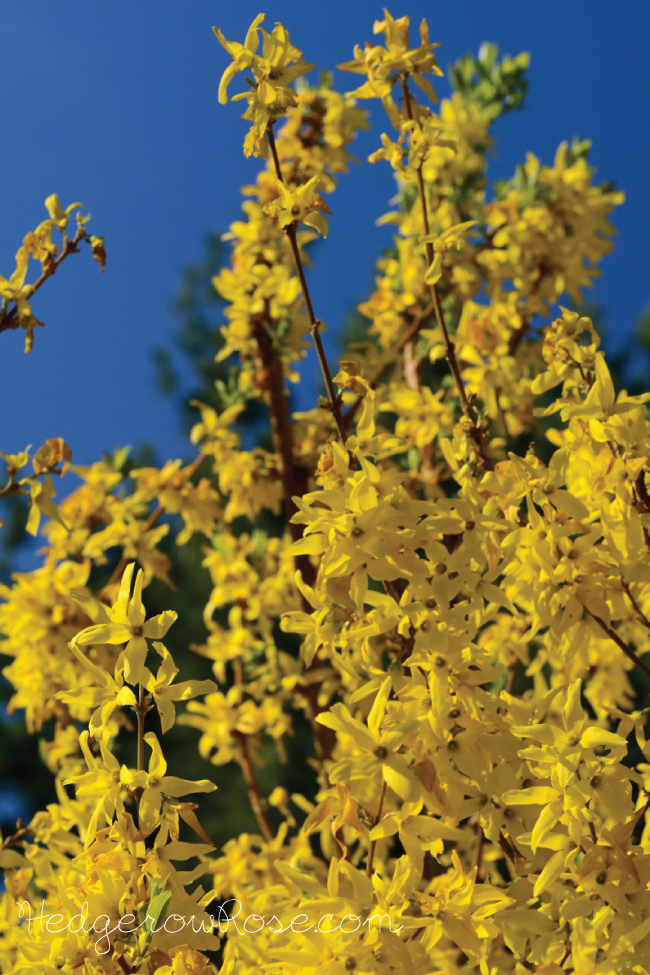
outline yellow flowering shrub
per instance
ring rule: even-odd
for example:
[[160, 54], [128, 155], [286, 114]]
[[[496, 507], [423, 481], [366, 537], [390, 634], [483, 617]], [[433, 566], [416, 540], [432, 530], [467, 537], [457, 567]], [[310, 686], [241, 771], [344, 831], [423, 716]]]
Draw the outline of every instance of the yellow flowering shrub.
[[[194, 400], [193, 459], [135, 468], [124, 453], [80, 468], [62, 437], [52, 437], [37, 453], [2, 454], [6, 476], [0, 496], [24, 495], [30, 502], [27, 530], [43, 538], [41, 566], [0, 587], [0, 630], [13, 711], [37, 734], [56, 799], [0, 841], [5, 887], [0, 904], [0, 971], [7, 974], [322, 975], [413, 973], [628, 975], [650, 972], [650, 744], [647, 738], [650, 636], [650, 395], [617, 390], [596, 329], [579, 305], [612, 244], [611, 214], [624, 196], [595, 181], [586, 143], [560, 145], [551, 165], [529, 155], [512, 179], [491, 187], [486, 170], [493, 122], [524, 98], [527, 55], [499, 60], [491, 45], [453, 68], [454, 90], [438, 104], [441, 71], [425, 20], [414, 40], [408, 18], [385, 13], [367, 44], [340, 67], [361, 82], [352, 92], [336, 93], [327, 75], [313, 88], [303, 78], [311, 69], [281, 23], [267, 33], [258, 15], [240, 43], [213, 29], [226, 54], [218, 98], [244, 73], [245, 155], [262, 161], [243, 191], [242, 217], [223, 235], [231, 250], [212, 284], [225, 304], [218, 360], [237, 364], [236, 381], [218, 407]], [[374, 289], [359, 308], [367, 333], [331, 367], [310, 293], [310, 245], [337, 218], [334, 194], [368, 114], [357, 102], [379, 99], [389, 123], [369, 161], [389, 164], [399, 191], [383, 221], [394, 228], [394, 245], [378, 259]], [[10, 278], [0, 277], [0, 329], [23, 327], [32, 343], [32, 295], [84, 239], [104, 267], [102, 238], [65, 235], [70, 212], [50, 196], [47, 221], [25, 238]], [[144, 608], [155, 589], [183, 592], [186, 581], [169, 554], [179, 548], [197, 560], [209, 596], [199, 606], [206, 639], [188, 648], [209, 662], [215, 679], [184, 678], [188, 657], [172, 643], [177, 611]], [[229, 763], [238, 769], [258, 832], [241, 831], [215, 850], [189, 797], [214, 791]], [[206, 776], [193, 782], [169, 765], [162, 746], [184, 726], [192, 729]], [[315, 351], [326, 394], [310, 410], [292, 414], [288, 390]], [[293, 763], [302, 738], [300, 791], [260, 776], [270, 753]], [[268, 435], [255, 444], [242, 433], [244, 411], [251, 400], [265, 411]], [[30, 256], [42, 264], [36, 284], [24, 285]], [[53, 478], [64, 475], [74, 490], [56, 493]]]

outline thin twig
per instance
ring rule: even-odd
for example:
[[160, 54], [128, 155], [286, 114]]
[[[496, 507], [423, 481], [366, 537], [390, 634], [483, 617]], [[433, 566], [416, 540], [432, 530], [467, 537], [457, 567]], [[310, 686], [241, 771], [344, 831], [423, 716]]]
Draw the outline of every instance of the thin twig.
[[[320, 332], [321, 322], [316, 318], [297, 241], [297, 222], [292, 222], [284, 230], [289, 241], [297, 274], [300, 282], [310, 324], [310, 331], [316, 351], [323, 376], [329, 400], [329, 408], [334, 418], [341, 443], [345, 443], [347, 436], [345, 422], [342, 414], [340, 397], [335, 392], [330, 370], [322, 343]], [[281, 166], [273, 133], [272, 124], [268, 125], [266, 132], [278, 180], [284, 182]]]
[[642, 623], [646, 628], [650, 629], [650, 621], [643, 612], [631, 590], [629, 585], [626, 581], [622, 583], [624, 592], [627, 594]]
[[601, 618], [592, 613], [589, 609], [585, 607], [587, 612], [607, 635], [612, 639], [623, 652], [649, 679], [650, 677], [650, 669], [629, 646], [625, 642], [620, 636], [612, 627], [607, 625]]
[[[455, 346], [449, 334], [443, 313], [438, 292], [435, 284], [430, 284], [430, 291], [437, 323], [443, 337], [446, 358], [461, 400], [461, 405], [470, 427], [470, 434], [476, 446], [483, 467], [491, 467], [485, 452], [483, 433], [476, 421], [474, 412], [466, 393], [455, 352]], [[424, 236], [430, 236], [430, 228], [428, 210], [421, 163], [415, 170], [421, 207]], [[406, 117], [413, 122], [413, 114], [407, 76], [403, 74], [401, 80]], [[430, 266], [434, 260], [434, 252], [432, 242], [425, 241], [426, 264]]]
[[514, 864], [516, 864], [517, 855], [516, 851], [504, 834], [500, 832], [498, 842], [506, 857]]
[[26, 494], [25, 490], [22, 486], [23, 481], [34, 481], [44, 475], [57, 475], [62, 476], [65, 472], [60, 468], [47, 469], [24, 476], [18, 483], [13, 480], [13, 474], [11, 474], [8, 481], [0, 490], [0, 498], [13, 495]]
[[[422, 328], [427, 322], [434, 310], [433, 302], [429, 302], [429, 304], [414, 317], [414, 320], [395, 346], [391, 351], [391, 355], [396, 356], [401, 352], [408, 343], [412, 341]], [[388, 370], [394, 367], [395, 362], [391, 360], [383, 365], [369, 384], [371, 389], [375, 390], [383, 377]], [[351, 422], [364, 399], [364, 396], [359, 395], [346, 414], [346, 425]]]
[[[256, 818], [262, 833], [267, 842], [271, 842], [276, 836], [264, 809], [252, 765], [249, 746], [248, 735], [234, 728], [232, 734], [241, 744], [239, 760], [247, 790], [251, 808]], [[234, 663], [235, 673], [235, 684], [241, 686], [244, 682], [241, 661], [236, 659]]]
[[[385, 779], [383, 779], [376, 813], [374, 818], [373, 827], [377, 825], [381, 818], [387, 783]], [[372, 873], [372, 867], [377, 840], [370, 840], [366, 870], [366, 876], [370, 877]]]
[[643, 806], [638, 809], [635, 814], [633, 820], [634, 828], [636, 828], [641, 820], [646, 816], [647, 812], [650, 807], [650, 793], [646, 792], [646, 800]]
[[529, 330], [531, 322], [529, 318], [524, 318], [521, 325], [511, 333], [508, 345], [508, 356], [514, 356], [521, 342]]
[[30, 827], [22, 825], [22, 820], [18, 819], [16, 823], [16, 832], [5, 838], [0, 847], [0, 850], [4, 850], [25, 843], [24, 837], [32, 837], [35, 835], [33, 830]]
[[138, 970], [135, 969], [128, 963], [123, 955], [119, 955], [115, 954], [114, 957], [122, 970], [126, 975], [131, 975]]
[[[284, 511], [287, 528], [294, 542], [302, 538], [303, 530], [302, 526], [290, 520], [297, 509], [293, 498], [307, 493], [307, 472], [303, 465], [297, 464], [294, 454], [293, 434], [281, 360], [275, 350], [273, 340], [267, 328], [271, 317], [267, 320], [255, 321], [253, 331], [260, 357], [263, 388], [277, 452], [280, 456]], [[308, 555], [297, 555], [294, 562], [307, 585], [313, 586], [317, 574]], [[311, 608], [301, 595], [304, 610], [311, 613]]]
[[485, 835], [482, 827], [477, 822], [477, 827], [476, 840], [473, 857], [472, 868], [476, 868], [477, 872], [477, 880], [481, 869], [481, 864]]
[[[145, 689], [143, 684], [139, 684], [138, 701], [134, 709], [136, 713], [137, 723], [137, 771], [145, 771], [144, 749], [145, 719], [149, 704], [145, 699]], [[138, 818], [140, 814], [140, 803], [142, 795], [145, 790], [141, 787], [137, 787], [133, 792], [136, 802], [138, 810]]]
[[239, 741], [241, 746], [239, 759], [250, 802], [251, 807], [266, 841], [271, 842], [276, 837], [262, 804], [260, 794], [254, 774], [249, 749], [248, 736], [239, 730], [234, 730], [233, 734]]
[[[71, 254], [79, 251], [78, 245], [86, 236], [85, 228], [80, 227], [72, 240], [65, 239], [63, 248], [55, 260], [46, 263], [39, 278], [30, 286], [29, 297], [30, 299], [56, 271], [63, 261]], [[20, 321], [17, 315], [17, 305], [9, 310], [0, 313], [0, 332], [20, 327]]]
[[[302, 538], [303, 530], [302, 526], [289, 520], [297, 509], [293, 497], [305, 495], [308, 485], [306, 468], [295, 461], [293, 433], [284, 383], [282, 363], [275, 350], [272, 338], [266, 326], [270, 320], [270, 308], [267, 317], [254, 323], [254, 335], [258, 347], [262, 368], [264, 389], [276, 447], [281, 459], [283, 496], [286, 525], [294, 541]], [[309, 716], [314, 728], [316, 750], [322, 787], [329, 788], [329, 782], [324, 764], [331, 756], [335, 742], [335, 735], [331, 729], [315, 721], [316, 716], [329, 706], [320, 707], [319, 700], [322, 683], [305, 680], [296, 685], [296, 689], [307, 700]], [[308, 554], [295, 556], [295, 567], [300, 570], [304, 582], [311, 587], [316, 582], [316, 570]], [[323, 666], [323, 661], [317, 654], [305, 671], [305, 675]], [[304, 613], [312, 613], [312, 607], [303, 594], [298, 593]]]
[[145, 689], [143, 684], [139, 684], [139, 690], [138, 703], [136, 708], [137, 722], [137, 771], [144, 771], [144, 737], [145, 717], [148, 708], [145, 699]]
[[520, 662], [518, 658], [509, 666], [509, 672], [505, 687], [505, 691], [511, 695], [514, 684], [519, 668]]

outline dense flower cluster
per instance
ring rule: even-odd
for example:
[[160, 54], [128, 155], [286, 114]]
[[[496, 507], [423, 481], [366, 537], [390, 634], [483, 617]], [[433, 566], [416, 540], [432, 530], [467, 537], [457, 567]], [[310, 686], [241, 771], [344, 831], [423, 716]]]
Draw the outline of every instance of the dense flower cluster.
[[[231, 256], [212, 283], [226, 305], [219, 359], [238, 363], [237, 385], [221, 409], [196, 401], [195, 460], [131, 469], [124, 453], [86, 467], [71, 467], [70, 448], [55, 437], [31, 458], [35, 473], [20, 478], [31, 454], [4, 455], [8, 494], [25, 494], [32, 504], [28, 529], [44, 536], [43, 566], [0, 588], [0, 624], [14, 711], [23, 709], [30, 732], [49, 732], [42, 754], [56, 781], [57, 800], [0, 843], [6, 888], [0, 913], [0, 970], [7, 975], [157, 973], [164, 975], [278, 975], [432, 973], [623, 975], [650, 971], [650, 757], [645, 701], [650, 600], [650, 396], [617, 392], [592, 320], [558, 302], [580, 299], [612, 242], [611, 212], [623, 195], [595, 182], [586, 144], [560, 146], [551, 167], [530, 156], [511, 181], [490, 188], [486, 168], [494, 120], [520, 102], [526, 56], [497, 63], [494, 49], [458, 70], [464, 83], [439, 104], [431, 81], [442, 75], [425, 21], [411, 42], [408, 18], [387, 13], [373, 28], [383, 43], [366, 43], [343, 68], [364, 79], [349, 95], [303, 83], [309, 67], [281, 24], [267, 34], [256, 17], [242, 45], [215, 33], [232, 61], [222, 76], [219, 100], [237, 74], [248, 71], [246, 152], [265, 161], [229, 233]], [[327, 230], [328, 199], [352, 158], [349, 147], [368, 119], [355, 99], [380, 99], [392, 127], [370, 159], [390, 162], [399, 192], [385, 221], [395, 226], [394, 246], [378, 260], [375, 290], [360, 307], [368, 333], [330, 372], [309, 290], [309, 243]], [[207, 638], [193, 649], [210, 661], [216, 680], [176, 680], [180, 666], [164, 642], [177, 617], [170, 609], [148, 617], [142, 595], [152, 580], [182, 587], [161, 544], [171, 534], [177, 547], [199, 537], [209, 596], [202, 610]], [[217, 782], [226, 763], [238, 764], [260, 833], [241, 833], [214, 852], [187, 795], [214, 790], [212, 779], [191, 782], [169, 773], [155, 724], [163, 736], [182, 723], [199, 731], [198, 749]], [[265, 746], [286, 759], [286, 737], [310, 726], [315, 741], [300, 793], [279, 786], [264, 797], [257, 776]], [[311, 335], [328, 395], [311, 411], [290, 415], [287, 383], [297, 381]], [[203, 918], [225, 901], [256, 927], [137, 929], [145, 917]], [[20, 905], [41, 903], [49, 915], [95, 917], [94, 931], [26, 927]], [[245, 446], [239, 421], [249, 399], [265, 405], [270, 435], [262, 445]], [[48, 263], [52, 227], [65, 231], [66, 213], [50, 201], [51, 221], [26, 248]], [[29, 326], [20, 268], [1, 292]], [[76, 490], [54, 503], [53, 473], [81, 479]], [[92, 584], [101, 572], [111, 576], [101, 591]], [[187, 826], [202, 842], [181, 840]]]

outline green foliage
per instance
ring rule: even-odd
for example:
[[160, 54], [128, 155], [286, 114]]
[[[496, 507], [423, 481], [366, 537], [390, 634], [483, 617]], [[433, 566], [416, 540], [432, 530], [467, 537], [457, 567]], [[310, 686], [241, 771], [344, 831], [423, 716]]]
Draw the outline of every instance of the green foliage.
[[465, 99], [477, 105], [488, 119], [493, 120], [509, 111], [522, 107], [528, 88], [526, 73], [530, 63], [530, 53], [523, 52], [513, 58], [507, 55], [498, 60], [498, 46], [493, 43], [482, 43], [476, 59], [469, 54], [463, 55], [450, 69], [451, 84]]

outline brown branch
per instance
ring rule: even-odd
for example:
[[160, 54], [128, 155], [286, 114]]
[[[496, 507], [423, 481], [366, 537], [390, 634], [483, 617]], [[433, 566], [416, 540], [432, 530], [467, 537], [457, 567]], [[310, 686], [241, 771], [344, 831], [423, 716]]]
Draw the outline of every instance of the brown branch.
[[628, 583], [623, 581], [622, 586], [624, 591], [628, 596], [634, 608], [642, 623], [646, 628], [650, 629], [650, 621], [643, 612], [638, 602], [632, 592]]
[[132, 967], [126, 960], [124, 956], [115, 954], [114, 957], [117, 962], [122, 970], [126, 975], [131, 975], [137, 971], [137, 969]]
[[275, 838], [275, 834], [264, 809], [255, 777], [250, 756], [248, 736], [235, 728], [233, 734], [239, 741], [241, 746], [239, 760], [247, 790], [251, 807], [266, 841], [270, 842]]
[[[377, 825], [381, 818], [387, 783], [385, 779], [382, 779], [382, 784], [376, 813], [374, 818], [373, 827]], [[366, 876], [370, 877], [372, 873], [372, 867], [377, 840], [370, 840], [366, 870]]]
[[[290, 518], [297, 509], [293, 497], [306, 494], [308, 476], [305, 467], [296, 463], [294, 457], [293, 434], [284, 382], [282, 363], [275, 350], [272, 338], [267, 329], [265, 321], [259, 320], [254, 323], [254, 334], [258, 347], [262, 368], [262, 381], [277, 450], [281, 458], [284, 511], [286, 523], [294, 542], [302, 537], [302, 526], [291, 522]], [[322, 682], [310, 682], [304, 679], [295, 688], [307, 701], [309, 717], [313, 724], [322, 788], [330, 787], [323, 763], [331, 757], [335, 741], [335, 735], [331, 729], [315, 721], [317, 715], [328, 708], [319, 706], [319, 695]], [[309, 556], [304, 554], [295, 557], [295, 565], [307, 585], [313, 588], [316, 578], [316, 571]], [[321, 659], [317, 654], [305, 671], [305, 676], [324, 665]], [[301, 592], [300, 599], [304, 613], [312, 613], [312, 607]]]
[[521, 342], [529, 330], [531, 324], [530, 319], [524, 318], [520, 326], [511, 333], [508, 345], [508, 356], [514, 356]]
[[[435, 284], [430, 284], [430, 291], [437, 323], [443, 337], [446, 358], [460, 398], [463, 411], [468, 422], [470, 435], [476, 446], [481, 465], [486, 468], [490, 468], [491, 464], [485, 452], [484, 433], [476, 419], [474, 411], [466, 393], [455, 352], [455, 346], [449, 334], [442, 310], [439, 294]], [[415, 170], [421, 207], [424, 236], [430, 236], [430, 228], [428, 210], [421, 163]], [[401, 82], [407, 119], [414, 120], [409, 89], [406, 75], [402, 73]], [[426, 264], [430, 266], [434, 260], [434, 251], [431, 241], [425, 241]]]
[[514, 864], [516, 864], [517, 856], [517, 852], [502, 832], [499, 835], [499, 845], [508, 859]]
[[[27, 296], [29, 300], [55, 272], [62, 263], [70, 254], [79, 252], [78, 244], [86, 237], [85, 229], [80, 226], [72, 240], [65, 238], [63, 248], [58, 256], [52, 261], [45, 263], [41, 274], [34, 284], [27, 286], [31, 289]], [[0, 332], [20, 327], [20, 321], [17, 315], [17, 308], [15, 304], [10, 310], [0, 312]]]
[[[422, 328], [426, 323], [433, 312], [434, 308], [433, 303], [429, 301], [429, 304], [415, 316], [413, 321], [399, 341], [391, 351], [391, 355], [397, 356], [403, 350], [406, 345], [414, 339]], [[375, 390], [381, 380], [388, 370], [394, 367], [395, 361], [389, 361], [381, 367], [369, 385], [371, 389]], [[352, 405], [348, 411], [346, 418], [346, 425], [352, 421], [364, 398], [361, 394]]]
[[[645, 481], [645, 469], [641, 469], [634, 482], [633, 495], [633, 505], [640, 515], [650, 513], [650, 498]], [[647, 548], [650, 549], [650, 532], [645, 524], [642, 527], [644, 539]]]
[[650, 793], [646, 792], [646, 800], [643, 806], [638, 809], [635, 814], [633, 818], [634, 827], [636, 827], [642, 819], [644, 819], [650, 807]]
[[637, 509], [641, 513], [650, 513], [650, 496], [645, 481], [645, 469], [642, 469], [639, 473], [635, 480], [635, 488], [638, 499], [638, 504]]
[[[145, 690], [144, 685], [140, 684], [138, 694], [138, 701], [134, 708], [137, 720], [137, 771], [144, 771], [145, 767], [144, 752], [144, 744], [145, 722], [146, 714], [149, 708], [150, 701], [145, 700]], [[138, 787], [132, 791], [136, 802], [138, 810], [138, 818], [140, 811], [140, 803], [142, 795], [144, 791], [143, 787]]]
[[46, 475], [62, 476], [64, 473], [63, 469], [56, 468], [47, 469], [24, 476], [17, 482], [13, 480], [13, 472], [10, 476], [8, 481], [0, 491], [0, 498], [15, 495], [28, 494], [21, 485], [25, 481], [31, 481], [36, 480], [40, 477]]
[[[347, 437], [345, 422], [341, 410], [341, 399], [335, 392], [330, 370], [322, 343], [320, 332], [321, 322], [316, 318], [297, 241], [297, 222], [292, 222], [285, 229], [292, 253], [295, 267], [300, 283], [310, 323], [310, 331], [321, 369], [329, 399], [329, 409], [335, 421], [340, 440], [344, 444]], [[270, 146], [277, 178], [284, 183], [282, 171], [273, 132], [272, 123], [267, 126], [266, 134]]]
[[149, 706], [145, 700], [145, 689], [143, 684], [139, 684], [139, 691], [138, 702], [136, 707], [137, 725], [137, 771], [143, 771], [145, 766], [144, 759], [144, 735], [145, 717]]
[[16, 832], [5, 838], [0, 847], [0, 850], [4, 850], [16, 846], [23, 844], [25, 842], [24, 837], [32, 837], [35, 835], [33, 831], [30, 827], [22, 825], [22, 820], [18, 819], [16, 823]]
[[[273, 346], [257, 330], [255, 335], [263, 362], [268, 364], [268, 391], [272, 422], [279, 446], [283, 469], [283, 486], [285, 502], [285, 512], [294, 508], [292, 496], [305, 494], [306, 478], [296, 485], [296, 474], [300, 469], [294, 464], [293, 441], [281, 367], [274, 353]], [[292, 253], [294, 264], [300, 283], [310, 324], [310, 330], [329, 398], [329, 409], [335, 421], [340, 440], [344, 444], [347, 438], [346, 425], [341, 409], [341, 398], [336, 394], [320, 334], [320, 323], [315, 314], [297, 241], [297, 223], [291, 223], [285, 229]], [[319, 694], [322, 683], [303, 681], [295, 688], [307, 700], [310, 720], [314, 723], [315, 741], [322, 786], [326, 788], [330, 784], [323, 763], [331, 757], [335, 743], [333, 730], [315, 722], [317, 715], [327, 709], [319, 704]], [[267, 128], [267, 137], [277, 178], [284, 183], [281, 165], [271, 123]], [[295, 561], [308, 585], [315, 583], [315, 571], [308, 556], [298, 556]], [[305, 670], [305, 675], [323, 665], [318, 653]], [[301, 527], [288, 523], [294, 539], [302, 537]], [[304, 611], [310, 613], [312, 608], [303, 600]]]
[[511, 694], [517, 674], [519, 669], [520, 663], [519, 659], [516, 659], [510, 666], [508, 676], [505, 687], [505, 691], [509, 694]]
[[650, 678], [650, 669], [629, 646], [625, 642], [620, 636], [612, 627], [607, 625], [602, 619], [594, 614], [585, 606], [587, 614], [597, 623], [607, 636], [614, 641], [623, 652], [646, 676]]
[[476, 877], [478, 881], [481, 870], [482, 852], [483, 854], [485, 835], [483, 829], [477, 822], [476, 844], [475, 845], [473, 857], [472, 868], [476, 868], [477, 872]]
[[[275, 838], [275, 834], [262, 803], [259, 790], [253, 769], [250, 753], [248, 735], [237, 729], [233, 729], [232, 734], [241, 744], [239, 760], [248, 794], [250, 805], [260, 827], [262, 833], [267, 842], [271, 842]], [[235, 684], [242, 687], [244, 683], [241, 659], [236, 659], [234, 663]]]
[[[253, 327], [253, 332], [258, 348], [262, 367], [260, 380], [265, 396], [276, 448], [281, 460], [281, 474], [285, 520], [293, 541], [301, 539], [303, 530], [301, 525], [291, 522], [291, 518], [298, 509], [292, 499], [296, 496], [302, 497], [307, 491], [308, 474], [306, 468], [295, 461], [293, 435], [288, 400], [286, 395], [282, 362], [275, 349], [272, 337], [267, 328], [268, 321], [256, 320]], [[297, 555], [295, 559], [296, 568], [300, 570], [306, 585], [313, 586], [316, 576], [314, 567], [308, 555]], [[304, 610], [309, 613], [311, 608], [301, 595]]]

